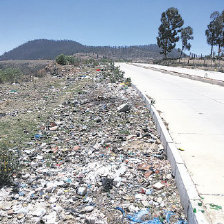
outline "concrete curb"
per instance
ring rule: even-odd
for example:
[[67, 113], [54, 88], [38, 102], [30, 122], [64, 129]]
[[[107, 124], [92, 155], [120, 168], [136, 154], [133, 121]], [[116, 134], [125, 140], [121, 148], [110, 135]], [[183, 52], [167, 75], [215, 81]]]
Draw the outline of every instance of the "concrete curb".
[[179, 192], [182, 205], [189, 224], [207, 224], [209, 223], [206, 218], [204, 213], [202, 212], [203, 208], [201, 205], [202, 203], [195, 186], [181, 157], [179, 154], [177, 149], [170, 135], [159, 114], [155, 108], [145, 94], [140, 91], [136, 86], [132, 84], [132, 85], [137, 91], [146, 104], [147, 108], [148, 108], [156, 126], [162, 144], [165, 150], [168, 159], [171, 165], [172, 171], [175, 177], [175, 181]]

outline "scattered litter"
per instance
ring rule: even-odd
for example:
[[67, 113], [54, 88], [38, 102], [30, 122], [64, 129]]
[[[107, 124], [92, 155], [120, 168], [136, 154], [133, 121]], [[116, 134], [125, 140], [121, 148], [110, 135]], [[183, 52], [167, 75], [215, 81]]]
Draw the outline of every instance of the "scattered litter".
[[[22, 151], [21, 164], [23, 168], [20, 175], [14, 177], [14, 186], [6, 186], [0, 189], [0, 223], [91, 223], [98, 224], [121, 223], [161, 224], [169, 219], [174, 223], [186, 224], [184, 215], [169, 162], [167, 160], [156, 129], [149, 112], [135, 89], [130, 86], [130, 80], [125, 80], [121, 75], [114, 72], [110, 63], [97, 67], [89, 65], [52, 67], [48, 68], [49, 76], [45, 81], [37, 80], [34, 89], [33, 84], [26, 83], [18, 88], [17, 94], [10, 94], [10, 87], [3, 89], [7, 96], [0, 95], [1, 99], [6, 98], [11, 100], [15, 103], [19, 100], [27, 104], [27, 108], [22, 102], [18, 108], [13, 105], [12, 110], [0, 111], [8, 116], [1, 116], [1, 121], [12, 116], [17, 120], [24, 116], [33, 118], [31, 124], [33, 131], [23, 128], [23, 134], [28, 140], [21, 144]], [[174, 211], [176, 215], [163, 211]]]

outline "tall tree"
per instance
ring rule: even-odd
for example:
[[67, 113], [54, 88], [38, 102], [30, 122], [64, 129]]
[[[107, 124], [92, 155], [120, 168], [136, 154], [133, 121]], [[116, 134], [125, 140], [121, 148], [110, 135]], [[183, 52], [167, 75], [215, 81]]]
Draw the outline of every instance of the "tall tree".
[[224, 9], [221, 14], [220, 12], [218, 19], [217, 17], [216, 21], [217, 19], [217, 34], [216, 43], [218, 46], [218, 56], [220, 56], [221, 51], [221, 47], [222, 49], [224, 46]]
[[218, 55], [220, 54], [221, 48], [222, 47], [224, 46], [224, 11], [221, 13], [220, 14], [217, 10], [210, 15], [211, 22], [209, 23], [206, 30], [205, 33], [207, 37], [207, 42], [210, 46], [211, 44], [211, 56], [212, 58], [213, 51], [213, 47], [217, 45], [218, 47]]
[[211, 44], [211, 58], [213, 54], [213, 49], [215, 42], [214, 26], [214, 24], [210, 22], [209, 25], [208, 25], [206, 30], [205, 33], [207, 37], [207, 42], [210, 46]]
[[183, 52], [185, 49], [190, 50], [191, 46], [191, 45], [188, 41], [193, 39], [193, 30], [189, 25], [188, 27], [181, 29], [181, 37], [182, 47], [180, 56], [179, 60], [180, 59], [183, 53]]
[[161, 18], [161, 24], [158, 29], [158, 33], [157, 42], [158, 46], [162, 49], [161, 54], [164, 54], [165, 58], [167, 57], [167, 53], [173, 51], [171, 50], [175, 48], [177, 42], [179, 41], [179, 37], [178, 34], [181, 30], [182, 25], [183, 27], [184, 22], [181, 16], [178, 11], [178, 9], [172, 7], [172, 8], [167, 9], [166, 11], [162, 13]]
[[223, 55], [224, 53], [224, 10], [223, 10], [221, 15], [222, 17], [222, 23], [223, 21], [222, 25], [223, 23], [222, 30], [222, 43], [221, 48], [223, 48]]

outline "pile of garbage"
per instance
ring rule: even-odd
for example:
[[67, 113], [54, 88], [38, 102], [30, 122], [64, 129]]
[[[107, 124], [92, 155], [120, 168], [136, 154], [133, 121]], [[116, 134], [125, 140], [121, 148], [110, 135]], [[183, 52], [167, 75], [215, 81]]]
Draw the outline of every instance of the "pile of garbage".
[[[138, 95], [135, 89], [121, 82], [112, 83], [105, 75], [105, 71], [88, 68], [84, 74], [80, 71], [75, 75], [61, 75], [55, 78], [66, 80], [65, 86], [74, 86], [74, 91], [68, 90], [73, 94], [52, 110], [49, 117], [37, 127], [38, 131], [26, 145], [22, 152], [21, 164], [23, 168], [20, 175], [14, 178], [14, 185], [0, 188], [0, 223], [78, 223], [100, 224], [113, 223], [141, 223], [145, 224], [152, 223], [186, 223], [171, 168], [157, 134], [156, 129], [149, 112], [144, 103]], [[77, 80], [82, 80], [82, 88], [75, 88]]]

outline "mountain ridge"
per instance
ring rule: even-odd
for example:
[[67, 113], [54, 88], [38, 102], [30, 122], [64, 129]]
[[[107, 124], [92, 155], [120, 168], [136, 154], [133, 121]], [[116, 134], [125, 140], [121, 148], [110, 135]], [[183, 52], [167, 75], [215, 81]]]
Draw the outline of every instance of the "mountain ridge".
[[[156, 44], [144, 45], [122, 46], [88, 46], [72, 40], [57, 40], [39, 39], [35, 39], [37, 40], [32, 40], [25, 43], [7, 52], [0, 56], [0, 60], [24, 60], [51, 59], [55, 59], [56, 56], [60, 54], [71, 55], [78, 53], [95, 53], [107, 58], [116, 59], [132, 60], [141, 59], [160, 59], [163, 57], [160, 53], [160, 48]], [[179, 53], [177, 49], [174, 49], [168, 56], [172, 58], [178, 57]]]

